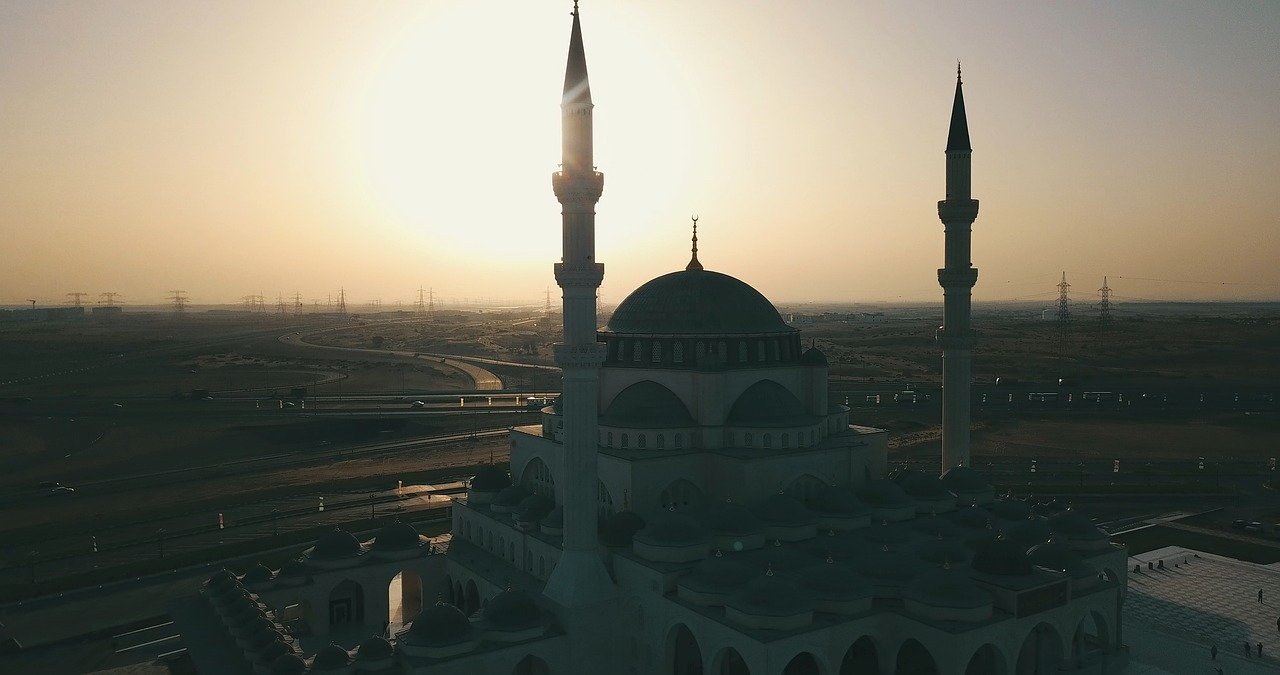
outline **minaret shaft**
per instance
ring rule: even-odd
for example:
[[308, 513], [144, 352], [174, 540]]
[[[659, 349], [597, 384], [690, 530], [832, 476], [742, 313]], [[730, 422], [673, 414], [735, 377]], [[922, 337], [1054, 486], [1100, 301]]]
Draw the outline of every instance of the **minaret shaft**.
[[971, 227], [978, 213], [978, 201], [971, 198], [971, 153], [961, 83], [958, 78], [946, 153], [946, 199], [937, 203], [939, 216], [944, 226], [944, 267], [938, 270], [938, 280], [944, 291], [944, 325], [938, 329], [937, 339], [943, 351], [942, 414], [943, 431], [942, 446], [942, 471], [970, 464], [972, 351], [976, 342], [976, 335], [971, 326], [971, 293], [978, 274], [971, 261]]
[[562, 553], [544, 588], [545, 596], [566, 607], [582, 607], [608, 601], [615, 591], [600, 556], [597, 535], [598, 470], [597, 466], [598, 370], [604, 359], [604, 345], [597, 342], [596, 296], [603, 277], [603, 266], [595, 261], [595, 206], [603, 190], [603, 175], [593, 168], [592, 109], [579, 17], [575, 7], [562, 104], [562, 169], [552, 175], [552, 187], [562, 207], [562, 260], [554, 266], [556, 280], [563, 293], [563, 341], [554, 346], [556, 362], [563, 369], [562, 406], [564, 421], [562, 474], [556, 484], [564, 516]]

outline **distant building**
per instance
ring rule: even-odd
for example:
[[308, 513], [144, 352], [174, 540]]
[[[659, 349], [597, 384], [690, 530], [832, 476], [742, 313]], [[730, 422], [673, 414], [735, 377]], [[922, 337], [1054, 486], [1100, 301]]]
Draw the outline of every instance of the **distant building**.
[[91, 308], [91, 316], [94, 320], [103, 321], [113, 321], [122, 318], [122, 307], [118, 305], [99, 305]]

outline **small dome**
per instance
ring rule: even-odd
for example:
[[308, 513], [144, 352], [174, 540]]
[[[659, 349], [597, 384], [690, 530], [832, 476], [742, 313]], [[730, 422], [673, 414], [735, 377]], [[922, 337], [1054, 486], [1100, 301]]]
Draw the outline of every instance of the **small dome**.
[[257, 563], [246, 572], [242, 580], [245, 583], [250, 583], [257, 584], [269, 582], [272, 580], [274, 574], [272, 570], [261, 563]]
[[1048, 541], [1052, 535], [1048, 522], [1043, 518], [1033, 518], [1017, 522], [1004, 529], [1006, 537], [1013, 540], [1025, 549]]
[[211, 575], [208, 581], [209, 586], [213, 588], [225, 588], [239, 585], [235, 575], [225, 568], [223, 568]]
[[909, 506], [914, 502], [900, 486], [890, 480], [882, 479], [875, 479], [866, 482], [857, 492], [857, 496], [865, 503], [874, 508], [891, 508]]
[[417, 548], [421, 545], [420, 534], [411, 524], [397, 521], [385, 526], [378, 531], [373, 544], [374, 550], [403, 550]]
[[614, 427], [648, 429], [679, 428], [696, 426], [696, 423], [683, 402], [669, 388], [652, 381], [646, 380], [631, 385], [620, 392], [608, 406], [599, 421], [602, 425]]
[[813, 603], [809, 595], [795, 583], [780, 576], [767, 574], [756, 577], [729, 597], [725, 604], [745, 614], [761, 616], [790, 616], [813, 610]]
[[601, 540], [606, 546], [615, 547], [621, 547], [630, 546], [635, 535], [646, 527], [646, 521], [636, 513], [629, 511], [621, 511], [606, 518], [599, 524], [599, 535]]
[[635, 534], [634, 538], [645, 543], [658, 546], [690, 546], [705, 542], [707, 538], [707, 533], [694, 519], [687, 515], [673, 511], [663, 511], [648, 522], [647, 526]]
[[1027, 553], [1029, 559], [1033, 565], [1054, 571], [1067, 574], [1073, 578], [1087, 578], [1097, 574], [1080, 557], [1066, 545], [1058, 542], [1050, 542], [1033, 546]]
[[374, 636], [365, 640], [359, 645], [356, 656], [357, 660], [379, 660], [389, 658], [393, 656], [393, 648], [390, 642], [384, 638], [379, 636]]
[[804, 351], [801, 357], [801, 363], [805, 365], [816, 366], [829, 366], [828, 359], [822, 351], [816, 348], [811, 348]]
[[899, 484], [908, 495], [915, 498], [931, 500], [945, 498], [951, 495], [940, 479], [931, 475], [916, 472], [902, 480]]
[[529, 496], [528, 491], [520, 485], [512, 485], [500, 490], [492, 502], [492, 506], [502, 507], [508, 510], [514, 509], [525, 497]]
[[522, 590], [507, 590], [495, 596], [483, 609], [482, 618], [489, 627], [499, 630], [510, 631], [524, 630], [538, 626], [542, 620], [541, 611], [530, 594]]
[[[260, 650], [259, 655], [260, 662], [273, 665], [280, 657], [288, 655], [293, 655], [293, 648], [281, 639], [277, 639], [269, 643]], [[305, 663], [302, 663], [303, 669], [305, 672]]]
[[933, 515], [914, 519], [911, 523], [911, 527], [915, 530], [924, 534], [935, 537], [940, 534], [944, 536], [951, 536], [959, 532], [960, 528], [950, 520]]
[[1073, 539], [1101, 539], [1109, 537], [1106, 533], [1101, 531], [1088, 517], [1076, 510], [1067, 510], [1054, 515], [1048, 519], [1048, 524], [1053, 531], [1063, 534]]
[[993, 601], [991, 595], [981, 589], [966, 575], [954, 569], [936, 569], [920, 575], [904, 590], [904, 596], [929, 606], [956, 609], [975, 609], [990, 606]]
[[616, 308], [604, 332], [628, 334], [703, 335], [711, 336], [766, 333], [791, 334], [798, 331], [786, 325], [770, 301], [749, 285], [731, 276], [703, 269], [686, 269], [652, 279], [634, 291]]
[[853, 533], [836, 533], [832, 530], [820, 533], [813, 539], [805, 543], [807, 550], [818, 557], [824, 559], [830, 557], [841, 559], [864, 554], [868, 547], [867, 541]]
[[284, 643], [285, 637], [281, 632], [273, 628], [254, 633], [248, 640], [249, 644], [252, 649], [259, 649], [276, 642]]
[[1024, 576], [1032, 573], [1031, 565], [1024, 548], [1012, 540], [1003, 538], [981, 544], [975, 551], [972, 563], [973, 570], [981, 573], [1004, 576]]
[[835, 563], [821, 563], [802, 569], [798, 574], [801, 586], [817, 598], [825, 600], [842, 601], [859, 599], [872, 596], [872, 588], [866, 580], [847, 566]]
[[307, 667], [305, 662], [295, 654], [287, 653], [279, 656], [272, 661], [270, 668], [272, 675], [300, 675], [306, 672]]
[[867, 541], [877, 545], [886, 544], [898, 544], [908, 541], [911, 537], [910, 533], [906, 527], [885, 524], [881, 524], [864, 529], [859, 534]]
[[470, 480], [470, 489], [475, 491], [490, 492], [497, 492], [512, 484], [508, 472], [496, 465], [484, 465]]
[[782, 385], [772, 380], [762, 380], [748, 387], [735, 401], [726, 420], [728, 425], [755, 427], [776, 426], [806, 422], [808, 418], [804, 405], [797, 397]]
[[946, 471], [941, 478], [944, 485], [954, 492], [962, 492], [969, 493], [990, 491], [992, 488], [986, 480], [979, 472], [968, 466], [957, 466]]
[[743, 558], [754, 562], [757, 566], [757, 572], [764, 572], [772, 568], [775, 572], [788, 571], [797, 571], [811, 566], [817, 562], [814, 556], [792, 546], [781, 546], [775, 542], [766, 545], [759, 549], [746, 553]]
[[284, 563], [279, 571], [279, 575], [285, 577], [306, 577], [310, 572], [305, 563], [298, 560], [291, 560]]
[[970, 559], [972, 552], [969, 547], [959, 540], [943, 538], [945, 539], [933, 539], [922, 542], [916, 547], [917, 555], [924, 561], [937, 565], [948, 563], [956, 564], [964, 562]]
[[474, 631], [466, 615], [453, 604], [438, 603], [424, 609], [411, 623], [406, 640], [415, 644], [430, 646], [445, 646], [467, 641], [472, 638]]
[[702, 561], [688, 574], [680, 578], [677, 584], [694, 592], [717, 593], [726, 593], [746, 583], [758, 573], [756, 569], [742, 560], [727, 557], [713, 556]]
[[1004, 520], [1023, 520], [1028, 518], [1031, 512], [1029, 506], [1023, 501], [1012, 499], [1004, 499], [997, 502], [992, 509], [992, 513], [997, 517]]
[[342, 668], [348, 665], [351, 660], [347, 650], [336, 644], [331, 644], [322, 648], [316, 653], [311, 666], [313, 670], [323, 671], [324, 670], [334, 670]]
[[544, 516], [538, 521], [542, 526], [550, 528], [559, 529], [563, 529], [563, 507], [560, 505], [556, 505]]
[[829, 487], [816, 494], [814, 502], [814, 510], [823, 514], [847, 516], [860, 515], [869, 513], [870, 509], [863, 503], [850, 491], [843, 488]]
[[311, 557], [318, 559], [331, 560], [359, 556], [363, 551], [360, 543], [351, 533], [336, 527], [321, 536], [317, 541], [311, 553]]
[[519, 502], [513, 510], [515, 519], [522, 522], [536, 522], [549, 513], [556, 506], [551, 500], [544, 496], [535, 494], [524, 498]]
[[915, 557], [905, 551], [885, 550], [875, 550], [853, 559], [853, 567], [873, 581], [896, 583], [901, 583], [910, 579], [920, 572], [921, 566]]
[[791, 496], [779, 493], [770, 495], [758, 502], [750, 511], [765, 524], [787, 527], [810, 525], [816, 522], [816, 516], [803, 503]]
[[986, 529], [991, 522], [991, 514], [987, 511], [983, 509], [975, 507], [968, 507], [958, 511], [952, 519], [955, 524], [968, 528], [975, 529]]
[[706, 530], [715, 535], [736, 536], [755, 534], [763, 531], [763, 526], [752, 510], [743, 504], [732, 502], [725, 502], [714, 505], [702, 515], [700, 522]]

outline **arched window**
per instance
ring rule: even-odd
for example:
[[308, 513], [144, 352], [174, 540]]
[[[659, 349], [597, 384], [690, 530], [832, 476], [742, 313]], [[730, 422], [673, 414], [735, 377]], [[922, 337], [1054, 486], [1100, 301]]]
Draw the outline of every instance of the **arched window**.
[[757, 361], [764, 363], [767, 359], [765, 342], [762, 340], [757, 341]]
[[826, 482], [810, 473], [793, 480], [785, 489], [785, 493], [808, 506], [812, 506], [817, 495], [826, 490], [828, 486]]
[[662, 348], [661, 341], [655, 339], [652, 344], [651, 355], [651, 361], [655, 363], [661, 362], [662, 354]]
[[790, 437], [789, 433], [784, 432], [781, 437], [781, 448], [789, 448], [790, 442]]
[[642, 346], [641, 341], [637, 340], [634, 344], [633, 349], [633, 362], [640, 362], [642, 355]]
[[753, 434], [750, 432], [744, 432], [744, 445], [747, 447], [752, 447], [753, 443]]
[[682, 342], [676, 341], [673, 345], [673, 361], [676, 363], [683, 363], [683, 354], [684, 348]]
[[646, 448], [646, 435], [642, 433], [638, 435], [638, 448], [642, 449]]
[[718, 356], [721, 361], [727, 361], [728, 356], [727, 347], [727, 343], [724, 341], [720, 341], [718, 344]]
[[628, 434], [624, 433], [621, 436], [621, 448], [628, 448], [629, 444]]
[[763, 444], [765, 448], [772, 448], [772, 437], [770, 433], [764, 433], [763, 436]]
[[607, 446], [609, 447], [613, 447], [613, 433], [608, 431], [607, 436]]
[[555, 490], [555, 480], [548, 467], [542, 459], [535, 457], [525, 467], [521, 481], [525, 488], [531, 492], [554, 500]]
[[697, 360], [701, 360], [705, 353], [705, 345], [703, 341], [698, 341], [695, 346], [695, 357]]
[[678, 449], [682, 447], [682, 443], [683, 435], [677, 432], [674, 436], [674, 447]]
[[780, 360], [780, 349], [779, 340], [775, 338], [770, 341], [772, 361], [776, 361]]
[[665, 449], [665, 434], [659, 433], [656, 438], [656, 445], [657, 449]]
[[732, 446], [735, 442], [735, 437], [734, 432], [730, 431], [726, 431], [726, 445]]
[[740, 340], [738, 344], [738, 363], [746, 363], [748, 359], [748, 348], [745, 340]]
[[598, 515], [601, 517], [608, 517], [614, 513], [614, 504], [612, 496], [608, 489], [602, 481], [598, 481]]

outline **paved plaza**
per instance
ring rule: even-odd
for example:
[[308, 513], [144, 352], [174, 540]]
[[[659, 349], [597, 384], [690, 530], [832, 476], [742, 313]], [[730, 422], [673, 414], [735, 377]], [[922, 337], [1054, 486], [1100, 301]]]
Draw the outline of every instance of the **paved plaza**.
[[[1129, 590], [1124, 605], [1125, 641], [1131, 646], [1131, 672], [1213, 673], [1219, 667], [1226, 673], [1280, 672], [1280, 629], [1276, 628], [1280, 611], [1280, 569], [1249, 563], [1178, 547], [1168, 547], [1130, 558]], [[1209, 659], [1209, 648], [1216, 643], [1219, 653], [1216, 662]], [[1263, 643], [1263, 657], [1256, 656], [1256, 644]], [[1244, 643], [1250, 643], [1253, 653], [1246, 657]], [[1263, 603], [1258, 602], [1258, 590], [1263, 590]], [[1133, 564], [1141, 568], [1133, 573]]]

